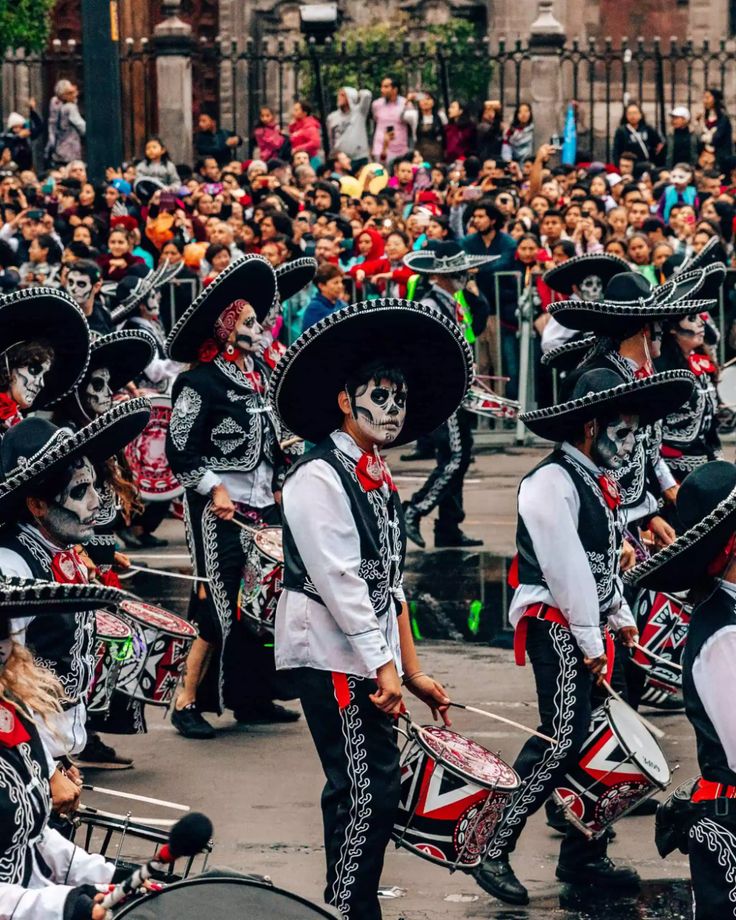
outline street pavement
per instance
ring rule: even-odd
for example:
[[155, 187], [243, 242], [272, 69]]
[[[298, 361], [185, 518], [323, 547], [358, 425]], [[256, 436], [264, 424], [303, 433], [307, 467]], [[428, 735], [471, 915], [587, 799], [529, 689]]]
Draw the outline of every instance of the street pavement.
[[[121, 752], [136, 758], [134, 771], [88, 774], [87, 781], [129, 792], [184, 803], [211, 816], [215, 828], [212, 864], [270, 876], [276, 884], [319, 902], [323, 884], [323, 854], [319, 800], [323, 779], [304, 721], [289, 726], [239, 727], [228, 714], [213, 720], [219, 736], [211, 742], [188, 741], [175, 733], [163, 711], [147, 708], [149, 733], [145, 736], [106, 738]], [[641, 899], [613, 898], [609, 903], [594, 891], [577, 892], [557, 885], [553, 877], [560, 838], [545, 825], [543, 811], [529, 821], [512, 862], [519, 876], [530, 889], [533, 903], [527, 908], [508, 908], [483, 893], [468, 874], [451, 873], [402, 849], [389, 848], [382, 883], [397, 896], [382, 900], [385, 918], [412, 920], [493, 917], [521, 920], [525, 918], [593, 918], [597, 920], [639, 918], [667, 920], [689, 916], [687, 880], [687, 858], [677, 853], [661, 861], [653, 843], [653, 818], [625, 818], [617, 824], [618, 836], [609, 853], [616, 859], [634, 864], [646, 883]], [[420, 644], [422, 667], [444, 683], [452, 699], [487, 709], [534, 727], [537, 721], [532, 669], [515, 667], [511, 651], [478, 643], [437, 641]], [[505, 555], [513, 552], [516, 490], [520, 477], [544, 455], [535, 449], [509, 449], [480, 455], [468, 473], [465, 495], [467, 533], [484, 538], [484, 549]], [[693, 736], [684, 716], [645, 711], [667, 733], [661, 745], [674, 772], [673, 786], [696, 773]], [[452, 726], [512, 763], [526, 735], [487, 718], [455, 710]], [[160, 553], [131, 554], [153, 566], [186, 570], [182, 527], [177, 521], [167, 521], [158, 533], [171, 541]], [[127, 805], [136, 816], [172, 817], [177, 815], [155, 807], [85, 792], [86, 803], [118, 812]], [[427, 463], [405, 464], [389, 457], [401, 495], [409, 495], [432, 466]], [[429, 720], [429, 711], [410, 697], [406, 700], [415, 721]], [[431, 525], [424, 523], [424, 531], [431, 546]]]

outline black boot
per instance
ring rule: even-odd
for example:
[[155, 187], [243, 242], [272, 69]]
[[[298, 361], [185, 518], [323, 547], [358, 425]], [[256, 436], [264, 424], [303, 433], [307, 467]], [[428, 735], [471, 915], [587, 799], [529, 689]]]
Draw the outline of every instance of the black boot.
[[435, 548], [464, 548], [477, 547], [483, 545], [484, 540], [471, 538], [458, 529], [453, 532], [445, 532], [435, 530]]
[[556, 871], [556, 877], [561, 881], [576, 885], [595, 885], [603, 889], [634, 889], [639, 887], [640, 878], [636, 870], [627, 866], [617, 866], [608, 856], [603, 856], [589, 862], [572, 865], [558, 864]]
[[179, 733], [187, 738], [201, 740], [208, 740], [215, 737], [215, 732], [212, 726], [208, 723], [197, 709], [195, 704], [191, 704], [179, 710], [174, 709], [171, 715], [171, 719], [172, 723]]
[[529, 903], [529, 897], [527, 889], [519, 882], [514, 873], [507, 858], [485, 860], [473, 874], [476, 881], [483, 890], [494, 897], [506, 903], [516, 905], [525, 905]]
[[421, 548], [426, 548], [426, 542], [421, 534], [420, 527], [421, 518], [413, 508], [409, 502], [404, 502], [403, 504], [405, 527], [407, 538]]

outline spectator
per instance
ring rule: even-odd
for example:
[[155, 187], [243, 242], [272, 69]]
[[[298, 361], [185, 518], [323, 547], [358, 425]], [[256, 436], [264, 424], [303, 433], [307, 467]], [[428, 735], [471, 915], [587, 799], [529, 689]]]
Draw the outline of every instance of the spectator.
[[350, 269], [349, 273], [355, 280], [358, 288], [363, 288], [367, 281], [380, 296], [405, 298], [407, 290], [407, 284], [413, 272], [403, 262], [404, 257], [410, 250], [409, 239], [403, 231], [395, 230], [386, 236], [383, 256], [373, 259], [368, 259]]
[[520, 103], [516, 109], [510, 125], [503, 135], [502, 155], [504, 160], [520, 163], [526, 158], [532, 155], [534, 142], [534, 128], [532, 107], [527, 103]]
[[86, 123], [77, 107], [78, 89], [70, 80], [62, 79], [57, 82], [53, 96], [49, 103], [48, 138], [45, 150], [46, 161], [54, 168], [82, 158], [82, 140], [86, 131]]
[[327, 262], [319, 266], [316, 272], [314, 281], [317, 291], [305, 310], [302, 321], [302, 331], [304, 331], [319, 321], [347, 305], [342, 298], [344, 290], [343, 273], [339, 267]]
[[445, 154], [445, 161], [451, 163], [456, 160], [468, 157], [475, 152], [477, 132], [475, 124], [461, 103], [457, 100], [453, 100], [449, 106], [447, 123], [444, 127], [445, 142], [444, 146]]
[[144, 157], [136, 166], [136, 180], [145, 179], [155, 179], [169, 189], [176, 189], [182, 184], [176, 168], [170, 158], [167, 150], [160, 138], [154, 136], [149, 138], [146, 143]]
[[628, 245], [628, 259], [632, 264], [635, 271], [643, 275], [653, 287], [657, 284], [657, 278], [655, 270], [651, 263], [651, 257], [652, 253], [650, 243], [645, 233], [635, 233], [629, 238]]
[[677, 163], [683, 163], [691, 166], [696, 162], [697, 154], [697, 139], [690, 127], [691, 114], [687, 106], [681, 105], [673, 108], [670, 112], [671, 133], [667, 136], [666, 165], [671, 170]]
[[194, 145], [197, 156], [201, 158], [208, 157], [214, 157], [221, 168], [235, 158], [237, 148], [242, 142], [242, 138], [233, 132], [218, 128], [216, 120], [209, 113], [201, 112], [198, 118], [197, 131], [194, 137]]
[[[671, 208], [676, 204], [687, 204], [694, 207], [697, 202], [697, 193], [693, 181], [694, 177], [692, 167], [686, 162], [678, 162], [670, 171], [670, 183], [664, 190], [660, 198], [657, 210], [665, 224], [669, 219]], [[718, 191], [720, 192], [720, 183]]]
[[264, 175], [267, 171], [265, 167], [267, 161], [274, 157], [286, 159], [291, 155], [291, 143], [288, 137], [281, 131], [273, 111], [267, 106], [260, 106], [258, 122], [252, 132], [251, 143], [251, 154], [257, 150], [260, 159], [252, 163], [263, 163]]
[[313, 159], [317, 158], [321, 145], [321, 134], [320, 123], [311, 113], [311, 108], [305, 101], [296, 101], [293, 106], [292, 113], [293, 119], [288, 128], [289, 132], [292, 153], [304, 151]]
[[624, 110], [621, 122], [614, 135], [613, 146], [613, 157], [614, 163], [619, 163], [621, 155], [625, 152], [633, 155], [637, 161], [659, 162], [661, 153], [664, 147], [662, 139], [657, 131], [646, 123], [642, 112], [637, 102], [629, 102]]
[[207, 248], [205, 252], [205, 261], [210, 267], [203, 281], [204, 287], [208, 284], [229, 265], [232, 260], [231, 252], [227, 245], [220, 243], [212, 243]]
[[703, 113], [697, 117], [701, 127], [699, 139], [699, 147], [701, 151], [705, 149], [712, 150], [719, 168], [725, 168], [733, 152], [732, 128], [729, 116], [726, 111], [723, 92], [715, 87], [710, 87], [703, 93]]
[[37, 113], [34, 99], [28, 99], [28, 106], [29, 117], [28, 122], [19, 112], [11, 112], [7, 119], [6, 126], [6, 132], [0, 136], [0, 157], [4, 149], [8, 150], [11, 159], [16, 165], [20, 172], [32, 169], [32, 150], [31, 143], [41, 135], [44, 127], [43, 119]]
[[107, 244], [107, 251], [99, 256], [97, 261], [102, 271], [103, 281], [120, 281], [134, 265], [144, 265], [142, 258], [132, 255], [131, 238], [129, 232], [122, 227], [115, 227], [109, 234]]
[[486, 100], [483, 105], [483, 109], [477, 127], [477, 134], [478, 140], [476, 154], [483, 162], [489, 159], [496, 161], [501, 159], [503, 140], [502, 107], [501, 102], [497, 100]]
[[420, 154], [423, 161], [433, 165], [442, 161], [445, 138], [444, 130], [447, 120], [445, 113], [438, 109], [435, 97], [430, 92], [408, 93], [403, 119], [410, 127], [414, 141], [414, 148]]
[[405, 117], [406, 99], [400, 95], [398, 81], [392, 76], [387, 75], [381, 80], [380, 91], [381, 97], [372, 102], [371, 112], [375, 126], [372, 148], [373, 159], [385, 163], [404, 156], [408, 151], [408, 125]]
[[352, 87], [346, 85], [337, 92], [337, 108], [328, 115], [327, 122], [328, 137], [331, 150], [345, 153], [351, 160], [352, 171], [356, 172], [369, 161], [369, 146], [367, 128], [367, 119], [370, 112], [372, 95], [369, 90], [363, 89], [359, 91]]

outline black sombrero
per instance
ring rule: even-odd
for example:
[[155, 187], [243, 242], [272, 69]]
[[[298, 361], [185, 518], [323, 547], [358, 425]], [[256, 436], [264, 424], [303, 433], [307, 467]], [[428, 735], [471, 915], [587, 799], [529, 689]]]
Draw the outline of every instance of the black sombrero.
[[594, 368], [581, 373], [573, 384], [569, 399], [554, 406], [523, 413], [519, 417], [532, 432], [543, 438], [553, 441], [565, 440], [578, 426], [597, 417], [624, 414], [637, 415], [642, 426], [664, 417], [684, 404], [692, 392], [695, 377], [687, 370], [668, 371], [637, 380], [626, 382], [616, 371], [605, 368]]
[[133, 274], [126, 275], [118, 284], [115, 290], [115, 297], [116, 303], [111, 312], [111, 319], [114, 324], [119, 324], [134, 312], [148, 297], [152, 293], [170, 282], [184, 267], [184, 261], [172, 264], [168, 260], [164, 260], [158, 267], [142, 276]]
[[543, 353], [541, 357], [541, 363], [545, 366], [562, 373], [567, 373], [577, 367], [596, 342], [596, 337], [592, 335], [586, 335], [580, 338], [576, 338]]
[[15, 578], [1, 577], [0, 582], [0, 619], [32, 617], [93, 611], [103, 608], [113, 611], [119, 607], [121, 601], [132, 596], [129, 593], [117, 588], [96, 583], [83, 584], [60, 583], [30, 578]]
[[605, 287], [611, 279], [617, 274], [630, 271], [630, 265], [621, 257], [605, 253], [588, 253], [573, 257], [545, 272], [542, 279], [553, 291], [568, 295], [573, 294], [573, 285], [578, 286], [588, 276], [598, 276]]
[[297, 294], [311, 283], [314, 279], [318, 264], [317, 260], [311, 257], [302, 257], [280, 265], [275, 270], [278, 300], [282, 303]]
[[263, 256], [251, 254], [232, 263], [213, 280], [193, 302], [174, 326], [167, 339], [166, 345], [169, 356], [174, 360], [186, 363], [196, 360], [200, 346], [213, 335], [215, 323], [224, 310], [235, 300], [243, 299], [252, 305], [259, 322], [265, 318], [272, 307], [276, 291], [276, 276], [270, 263]]
[[161, 180], [151, 177], [140, 177], [135, 180], [133, 186], [133, 191], [142, 203], [147, 203], [157, 191], [161, 191], [166, 189], [166, 185]]
[[714, 234], [698, 253], [685, 260], [676, 270], [677, 274], [703, 268], [716, 263], [723, 263], [726, 258], [726, 254], [718, 236]]
[[736, 466], [728, 461], [716, 460], [703, 465], [692, 472], [684, 479], [676, 499], [676, 507], [679, 519], [687, 529], [676, 540], [624, 575], [627, 583], [657, 590], [680, 591], [692, 587], [706, 572], [709, 565], [723, 548], [736, 528]]
[[39, 417], [31, 417], [10, 428], [0, 443], [0, 520], [7, 520], [6, 516], [17, 502], [29, 494], [30, 489], [58, 473], [81, 456], [87, 457], [94, 464], [104, 461], [123, 448], [143, 430], [150, 417], [150, 401], [141, 397], [120, 403], [78, 430], [58, 427], [47, 420]]
[[87, 321], [81, 309], [73, 299], [65, 293], [51, 288], [36, 287], [22, 290], [0, 298], [0, 361], [7, 350], [17, 344], [41, 340], [50, 344], [54, 351], [52, 366], [44, 380], [44, 385], [33, 405], [33, 409], [39, 409], [56, 402], [73, 389], [84, 373], [88, 363], [90, 334]]
[[406, 443], [434, 430], [457, 409], [465, 395], [472, 376], [472, 355], [459, 327], [432, 307], [410, 301], [388, 298], [352, 304], [326, 317], [303, 333], [289, 348], [276, 366], [269, 383], [268, 398], [288, 430], [312, 442], [319, 442], [342, 424], [342, 415], [337, 402], [338, 395], [351, 375], [363, 365], [378, 360], [400, 368], [406, 376], [408, 391], [406, 423], [394, 444]]
[[422, 274], [457, 274], [477, 268], [497, 260], [499, 256], [472, 255], [465, 252], [456, 241], [441, 241], [428, 246], [424, 249], [407, 254], [403, 260], [405, 265], [413, 271]]

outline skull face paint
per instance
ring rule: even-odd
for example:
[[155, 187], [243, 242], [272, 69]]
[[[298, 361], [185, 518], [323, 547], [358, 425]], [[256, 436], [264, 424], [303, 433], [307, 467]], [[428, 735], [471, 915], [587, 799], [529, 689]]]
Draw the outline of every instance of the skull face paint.
[[152, 291], [148, 296], [145, 302], [141, 304], [140, 308], [142, 316], [149, 319], [156, 320], [159, 318], [160, 312], [161, 294], [157, 291]]
[[467, 271], [447, 276], [448, 280], [452, 285], [456, 293], [464, 289], [467, 285], [470, 279], [470, 273]]
[[590, 302], [602, 302], [604, 290], [602, 281], [600, 277], [596, 275], [589, 275], [584, 278], [578, 287], [579, 295], [583, 301]]
[[358, 388], [352, 401], [353, 416], [361, 433], [372, 443], [379, 446], [390, 444], [397, 438], [401, 431], [406, 417], [407, 389], [405, 383], [397, 384], [383, 378], [379, 380], [374, 378]]
[[49, 506], [45, 517], [41, 522], [50, 535], [59, 545], [68, 546], [89, 539], [93, 534], [100, 505], [99, 495], [95, 487], [96, 474], [89, 460], [84, 456], [77, 463], [65, 488]]
[[70, 269], [67, 275], [66, 289], [69, 294], [77, 303], [81, 307], [86, 306], [92, 294], [92, 290], [94, 286], [93, 280], [87, 274]]
[[686, 354], [694, 350], [703, 346], [705, 335], [705, 322], [699, 314], [683, 317], [679, 322], [677, 327], [671, 331], [676, 337], [681, 350]]
[[113, 394], [110, 384], [110, 372], [107, 368], [101, 367], [92, 371], [86, 384], [83, 397], [83, 408], [90, 418], [100, 415], [112, 408]]
[[621, 469], [635, 445], [635, 436], [639, 426], [638, 415], [622, 415], [611, 419], [596, 422], [596, 431], [592, 447], [592, 458], [596, 464], [602, 468], [615, 471]]
[[255, 312], [252, 306], [248, 304], [243, 308], [233, 332], [232, 336], [235, 345], [238, 350], [246, 354], [257, 354], [261, 352], [263, 327], [258, 323]]
[[661, 352], [663, 333], [663, 328], [660, 322], [652, 322], [649, 327], [648, 346], [649, 352], [651, 359], [655, 359], [661, 357]]
[[22, 410], [30, 409], [44, 386], [44, 378], [51, 368], [51, 363], [48, 359], [42, 361], [34, 361], [27, 365], [11, 369], [10, 376], [10, 394], [15, 401]]
[[686, 170], [674, 166], [670, 173], [670, 180], [673, 185], [682, 188], [686, 187], [692, 179], [692, 173]]

